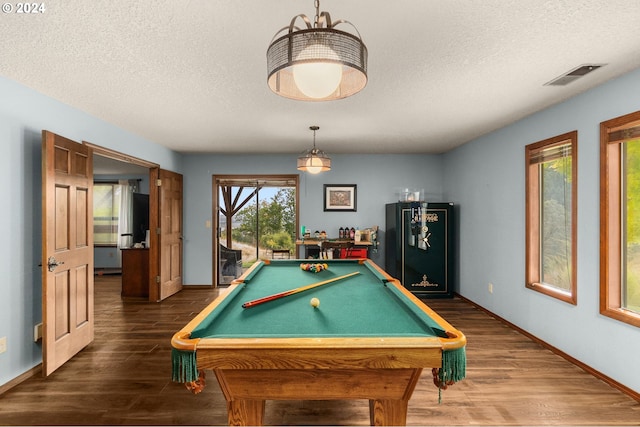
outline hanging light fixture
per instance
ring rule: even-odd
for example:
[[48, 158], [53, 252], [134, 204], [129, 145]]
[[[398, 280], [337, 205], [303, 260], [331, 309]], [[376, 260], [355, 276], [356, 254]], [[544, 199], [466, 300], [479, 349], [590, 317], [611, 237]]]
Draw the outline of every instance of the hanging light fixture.
[[316, 132], [320, 127], [311, 125], [309, 129], [313, 131], [313, 149], [307, 151], [297, 159], [297, 169], [303, 171], [313, 174], [318, 174], [318, 173], [331, 170], [331, 159], [323, 151], [316, 148], [315, 140], [316, 138]]
[[[332, 22], [328, 12], [319, 12], [319, 0], [315, 0], [316, 13], [313, 24], [305, 14], [295, 16], [288, 27], [284, 27], [276, 33], [267, 51], [268, 85], [273, 92], [281, 96], [296, 100], [321, 101], [341, 99], [355, 94], [364, 88], [367, 82], [367, 50], [357, 29], [349, 21], [343, 20]], [[341, 23], [349, 24], [353, 27], [358, 36], [334, 28]], [[299, 17], [306, 25], [306, 29], [301, 29], [294, 24]], [[287, 30], [286, 34], [276, 39], [280, 33]]]

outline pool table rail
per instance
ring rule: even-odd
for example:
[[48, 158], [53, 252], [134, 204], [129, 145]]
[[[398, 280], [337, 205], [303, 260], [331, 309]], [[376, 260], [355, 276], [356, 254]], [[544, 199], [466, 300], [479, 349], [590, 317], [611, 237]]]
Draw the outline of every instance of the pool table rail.
[[393, 285], [403, 294], [412, 301], [437, 323], [440, 325], [449, 338], [440, 338], [443, 350], [455, 350], [466, 346], [466, 338], [464, 334], [448, 322], [421, 300], [403, 286], [399, 280], [395, 279], [387, 283], [389, 285]]
[[318, 357], [318, 349], [323, 349], [327, 359], [334, 367], [337, 359], [345, 358], [340, 362], [350, 365], [354, 359], [359, 366], [399, 368], [404, 367], [441, 367], [426, 355], [434, 350], [438, 353], [465, 347], [467, 338], [457, 329], [446, 329], [449, 338], [435, 337], [350, 337], [346, 339], [341, 337], [289, 338], [284, 337], [236, 338], [190, 338], [190, 328], [186, 327], [174, 335], [171, 341], [172, 347], [177, 350], [194, 352], [200, 349], [210, 349], [216, 352], [208, 352], [206, 356], [198, 355], [198, 365], [207, 368], [222, 367], [232, 369], [241, 356], [256, 369], [267, 369], [278, 366], [285, 356], [294, 359], [309, 349], [315, 356], [313, 368], [320, 368], [326, 363]]
[[315, 345], [310, 340], [282, 339], [272, 344], [264, 343], [247, 347], [246, 343], [236, 344], [231, 339], [226, 343], [215, 340], [202, 340], [198, 345], [198, 350], [210, 349], [215, 351], [199, 352], [197, 358], [198, 368], [213, 369], [334, 369], [338, 367], [342, 369], [391, 369], [433, 367], [441, 368], [442, 352], [441, 346], [433, 345], [426, 346], [422, 345], [410, 346], [405, 342], [394, 347], [392, 342], [380, 345], [361, 344], [355, 339], [351, 346], [340, 343], [332, 344], [337, 339], [331, 339]]

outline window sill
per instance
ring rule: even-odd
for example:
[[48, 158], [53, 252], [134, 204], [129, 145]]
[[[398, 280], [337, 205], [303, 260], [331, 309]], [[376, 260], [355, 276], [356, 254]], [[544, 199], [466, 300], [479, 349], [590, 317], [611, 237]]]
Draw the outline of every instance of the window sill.
[[600, 311], [601, 314], [607, 317], [638, 327], [640, 327], [640, 314], [621, 308], [614, 308], [610, 307]]
[[529, 283], [525, 286], [527, 288], [560, 300], [573, 305], [577, 305], [577, 299], [573, 296], [567, 291], [564, 291], [544, 283], [535, 283]]

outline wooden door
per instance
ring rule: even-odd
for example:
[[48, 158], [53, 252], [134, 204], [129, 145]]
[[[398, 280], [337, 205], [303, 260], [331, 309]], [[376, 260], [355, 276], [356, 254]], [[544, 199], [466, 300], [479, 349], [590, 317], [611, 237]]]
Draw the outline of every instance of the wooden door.
[[159, 258], [159, 300], [162, 300], [182, 290], [182, 253], [183, 245], [182, 234], [183, 182], [182, 175], [173, 172], [159, 169], [158, 191], [159, 195], [158, 222], [159, 230], [158, 234]]
[[42, 281], [43, 329], [43, 375], [48, 376], [86, 346], [94, 340], [93, 228], [92, 199], [93, 170], [92, 149], [47, 131], [43, 131], [42, 157]]

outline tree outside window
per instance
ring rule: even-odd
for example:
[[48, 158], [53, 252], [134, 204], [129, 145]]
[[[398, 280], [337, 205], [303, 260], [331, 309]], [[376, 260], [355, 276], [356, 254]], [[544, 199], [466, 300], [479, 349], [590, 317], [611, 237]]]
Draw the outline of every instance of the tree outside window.
[[576, 275], [576, 253], [577, 243], [576, 234], [577, 154], [577, 131], [565, 134], [525, 146], [526, 173], [526, 287], [573, 304], [577, 304]]
[[[250, 205], [238, 212], [237, 217], [239, 224], [233, 231], [233, 240], [245, 243], [257, 244], [266, 249], [288, 249], [295, 253], [295, 233], [296, 229], [295, 206], [295, 187], [283, 187], [278, 189], [271, 198], [261, 201], [258, 208], [254, 205]], [[258, 226], [256, 230], [256, 215], [258, 216]], [[259, 229], [259, 237], [255, 234]]]
[[600, 237], [600, 312], [604, 315], [640, 327], [640, 112], [636, 112], [601, 123], [600, 214], [601, 224]]

